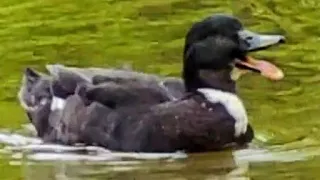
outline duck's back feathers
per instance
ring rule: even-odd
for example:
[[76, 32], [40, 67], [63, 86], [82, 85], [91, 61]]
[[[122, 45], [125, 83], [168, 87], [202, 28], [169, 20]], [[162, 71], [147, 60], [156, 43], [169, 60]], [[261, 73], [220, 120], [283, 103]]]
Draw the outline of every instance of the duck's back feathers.
[[[117, 69], [91, 68], [84, 68], [68, 67], [58, 64], [48, 65], [46, 66], [51, 75], [57, 79], [60, 79], [67, 89], [75, 89], [75, 85], [82, 81], [84, 81], [95, 85], [103, 83], [114, 83], [118, 86], [123, 85], [123, 88], [127, 88], [127, 91], [130, 91], [130, 88], [139, 87], [143, 88], [147, 88], [152, 91], [165, 91], [169, 99], [172, 100], [181, 98], [185, 91], [183, 81], [179, 78], [166, 78], [159, 76], [134, 71]], [[128, 86], [128, 84], [135, 84], [134, 86], [132, 85]], [[141, 98], [145, 98], [142, 95]]]
[[168, 101], [170, 101], [166, 91], [161, 88], [157, 86], [153, 86], [141, 84], [137, 82], [118, 83], [110, 82], [107, 82], [96, 85], [89, 85], [86, 95], [87, 99], [89, 100], [98, 102], [112, 108], [129, 107], [134, 107], [138, 105], [144, 104], [153, 105]]
[[129, 70], [115, 69], [109, 68], [111, 69], [105, 68], [99, 68], [95, 67], [85, 68], [69, 67], [59, 64], [53, 64], [51, 65], [47, 65], [46, 67], [48, 71], [49, 71], [51, 75], [57, 76], [59, 73], [68, 71], [74, 73], [81, 75], [83, 78], [89, 80], [87, 81], [92, 81], [92, 78], [96, 76], [103, 76], [107, 77], [111, 80], [114, 79], [133, 80], [137, 80], [141, 81], [150, 82], [158, 81], [159, 77], [155, 75], [138, 72]]

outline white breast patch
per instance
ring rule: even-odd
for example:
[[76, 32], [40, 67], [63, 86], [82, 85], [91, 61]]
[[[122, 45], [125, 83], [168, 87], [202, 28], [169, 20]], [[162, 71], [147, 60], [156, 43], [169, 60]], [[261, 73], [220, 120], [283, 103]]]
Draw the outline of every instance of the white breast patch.
[[235, 120], [235, 136], [237, 137], [241, 135], [242, 134], [246, 133], [247, 129], [248, 122], [247, 113], [242, 101], [241, 100], [237, 95], [232, 93], [226, 92], [220, 90], [208, 88], [201, 88], [197, 90], [204, 95], [208, 101], [212, 102], [213, 103], [220, 103], [225, 107], [228, 112]]

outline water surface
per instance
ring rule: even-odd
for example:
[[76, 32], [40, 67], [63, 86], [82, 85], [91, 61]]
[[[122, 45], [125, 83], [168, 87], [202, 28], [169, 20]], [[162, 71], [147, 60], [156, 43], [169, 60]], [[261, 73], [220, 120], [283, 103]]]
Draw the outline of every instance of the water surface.
[[28, 66], [43, 70], [46, 63], [62, 63], [66, 65], [79, 66], [120, 67], [123, 63], [128, 63], [138, 70], [173, 76], [180, 76], [182, 47], [185, 33], [193, 22], [213, 13], [231, 13], [240, 18], [249, 29], [260, 32], [281, 33], [287, 37], [288, 44], [280, 47], [276, 47], [264, 52], [258, 52], [257, 56], [270, 60], [282, 68], [286, 74], [286, 78], [280, 82], [271, 82], [257, 75], [248, 74], [239, 81], [239, 90], [248, 110], [250, 120], [257, 133], [252, 147], [245, 151], [227, 152], [192, 155], [184, 159], [147, 160], [120, 160], [110, 164], [105, 161], [93, 162], [82, 160], [77, 162], [71, 161], [40, 161], [28, 158], [27, 153], [2, 152], [0, 163], [1, 168], [0, 179], [88, 179], [92, 180], [105, 179], [239, 179], [318, 179], [320, 164], [320, 130], [320, 77], [318, 73], [320, 69], [320, 39], [319, 2], [315, 0], [299, 0], [294, 2], [289, 0], [266, 0], [262, 1], [248, 0], [235, 1], [215, 0], [169, 0], [165, 1], [147, 0], [77, 0], [11, 0], [0, 2], [0, 108], [1, 118], [0, 125], [10, 131], [18, 129], [22, 123], [27, 123], [27, 119], [17, 102], [16, 95], [23, 69]]

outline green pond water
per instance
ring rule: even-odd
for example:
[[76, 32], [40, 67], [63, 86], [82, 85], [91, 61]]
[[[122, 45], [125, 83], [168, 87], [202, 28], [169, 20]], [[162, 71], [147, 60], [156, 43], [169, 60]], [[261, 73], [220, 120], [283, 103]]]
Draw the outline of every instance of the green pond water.
[[[173, 161], [144, 161], [108, 164], [87, 162], [75, 163], [50, 162], [29, 164], [27, 160], [18, 163], [13, 161], [11, 156], [0, 154], [0, 179], [35, 179], [39, 180], [68, 179], [90, 180], [109, 179], [137, 180], [142, 179], [169, 179], [182, 180], [211, 179], [320, 179], [320, 54], [320, 0], [265, 0], [261, 1], [249, 0], [164, 0], [30, 0], [8, 0], [0, 2], [0, 127], [13, 130], [20, 128], [20, 124], [27, 123], [27, 118], [18, 104], [16, 96], [23, 70], [28, 66], [44, 71], [44, 64], [55, 63], [83, 67], [89, 66], [110, 67], [118, 67], [130, 63], [135, 70], [173, 76], [180, 76], [182, 47], [185, 33], [192, 23], [214, 13], [230, 13], [241, 19], [248, 29], [260, 32], [281, 33], [287, 37], [287, 44], [254, 54], [255, 56], [272, 61], [284, 70], [286, 76], [283, 81], [271, 82], [255, 74], [248, 74], [241, 78], [238, 85], [240, 94], [246, 105], [250, 120], [256, 132], [255, 145], [269, 150], [280, 158], [272, 160], [265, 154], [253, 157], [249, 162], [236, 163], [231, 152], [226, 152], [192, 155], [186, 159]], [[248, 160], [253, 153], [249, 152], [246, 156]]]

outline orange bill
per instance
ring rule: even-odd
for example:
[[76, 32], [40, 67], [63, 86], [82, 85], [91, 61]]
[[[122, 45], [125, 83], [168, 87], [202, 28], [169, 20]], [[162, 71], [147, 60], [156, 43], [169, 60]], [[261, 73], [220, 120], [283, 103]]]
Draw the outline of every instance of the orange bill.
[[236, 63], [236, 67], [243, 69], [245, 69], [260, 73], [263, 76], [269, 79], [274, 80], [279, 80], [283, 79], [284, 75], [283, 71], [275, 65], [267, 61], [262, 60], [258, 60], [253, 58], [249, 56], [246, 56], [246, 61], [242, 61], [237, 59], [235, 63]]

